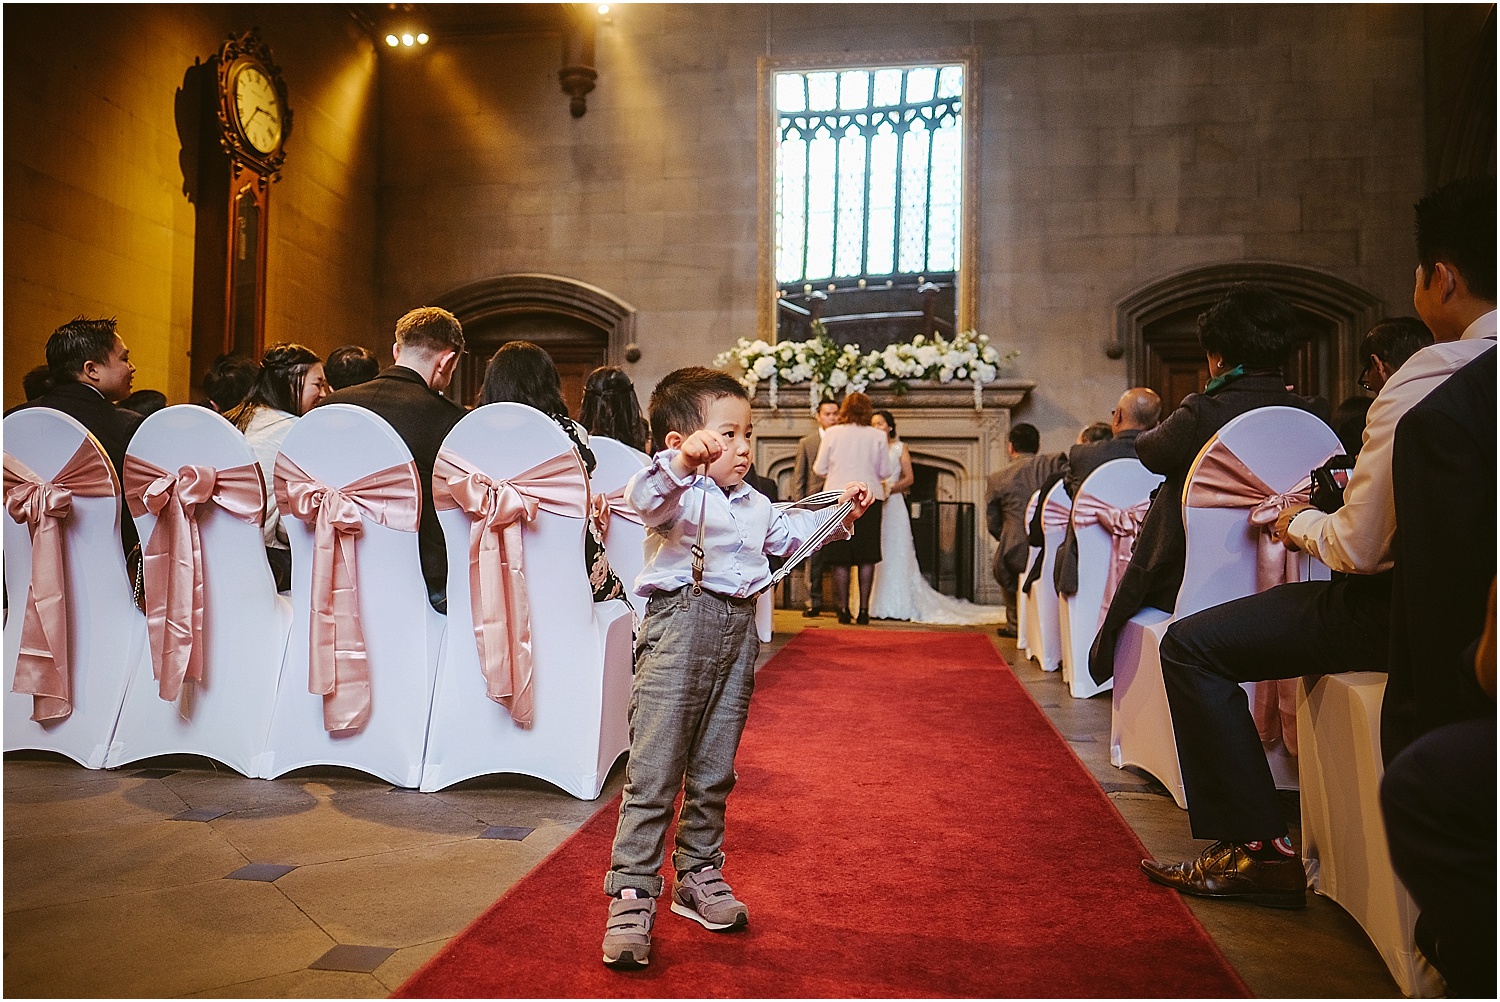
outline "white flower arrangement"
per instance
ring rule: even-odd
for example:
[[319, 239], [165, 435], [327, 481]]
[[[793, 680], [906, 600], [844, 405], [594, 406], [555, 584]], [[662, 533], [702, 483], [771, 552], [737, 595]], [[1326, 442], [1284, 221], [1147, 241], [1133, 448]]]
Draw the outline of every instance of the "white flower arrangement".
[[1020, 355], [1016, 349], [1003, 354], [990, 345], [988, 336], [970, 330], [956, 333], [950, 341], [940, 334], [915, 336], [910, 342], [893, 344], [880, 351], [861, 354], [857, 345], [839, 346], [828, 337], [821, 323], [814, 323], [814, 337], [802, 342], [739, 339], [735, 347], [716, 356], [714, 366], [722, 368], [735, 363], [743, 370], [739, 380], [753, 396], [762, 381], [769, 381], [770, 404], [775, 408], [780, 386], [808, 384], [810, 406], [815, 408], [825, 395], [842, 396], [850, 392], [865, 392], [871, 383], [891, 381], [898, 396], [904, 393], [910, 380], [925, 380], [946, 383], [961, 381], [973, 383], [977, 408], [982, 406], [982, 386], [997, 379], [999, 368]]

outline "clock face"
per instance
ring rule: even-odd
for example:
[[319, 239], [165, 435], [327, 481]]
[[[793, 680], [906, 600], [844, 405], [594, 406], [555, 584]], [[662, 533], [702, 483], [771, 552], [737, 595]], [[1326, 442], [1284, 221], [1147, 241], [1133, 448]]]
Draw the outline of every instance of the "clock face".
[[270, 154], [280, 144], [283, 128], [280, 102], [273, 83], [267, 75], [254, 65], [247, 65], [235, 76], [234, 93], [238, 123], [245, 136], [257, 151]]

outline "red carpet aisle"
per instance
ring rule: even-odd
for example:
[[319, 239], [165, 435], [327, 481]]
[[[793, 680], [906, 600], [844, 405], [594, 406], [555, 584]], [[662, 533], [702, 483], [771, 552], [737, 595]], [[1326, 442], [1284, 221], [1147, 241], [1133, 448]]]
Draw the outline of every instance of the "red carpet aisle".
[[738, 762], [740, 784], [730, 800], [725, 874], [751, 909], [751, 927], [741, 934], [714, 934], [661, 908], [650, 966], [642, 972], [614, 973], [599, 963], [606, 900], [600, 889], [619, 806], [610, 804], [400, 989], [405, 997], [973, 997], [1229, 997], [1249, 994], [1174, 892], [1149, 884], [1136, 870], [1143, 848], [986, 639], [974, 634], [805, 630], [762, 670]]

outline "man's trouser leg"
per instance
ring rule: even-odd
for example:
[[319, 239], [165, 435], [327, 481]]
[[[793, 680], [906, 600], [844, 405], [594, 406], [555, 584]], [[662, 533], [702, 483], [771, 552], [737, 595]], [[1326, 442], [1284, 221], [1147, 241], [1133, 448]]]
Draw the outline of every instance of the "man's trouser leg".
[[1339, 576], [1335, 581], [1289, 584], [1208, 609], [1171, 625], [1162, 641], [1160, 656], [1194, 837], [1244, 843], [1283, 837], [1288, 830], [1242, 682], [1354, 671], [1386, 671], [1389, 629], [1390, 575], [1372, 576]]
[[823, 607], [824, 558], [820, 549], [808, 557], [806, 562], [808, 584], [810, 600], [810, 610], [819, 612]]

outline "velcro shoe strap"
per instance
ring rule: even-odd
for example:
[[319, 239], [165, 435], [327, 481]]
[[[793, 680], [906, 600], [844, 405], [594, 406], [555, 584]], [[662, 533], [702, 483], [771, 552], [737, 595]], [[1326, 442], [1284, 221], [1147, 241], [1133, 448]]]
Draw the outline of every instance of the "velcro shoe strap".
[[649, 898], [637, 898], [633, 899], [621, 898], [610, 901], [607, 927], [611, 929], [646, 928], [650, 923], [654, 910], [654, 900]]

